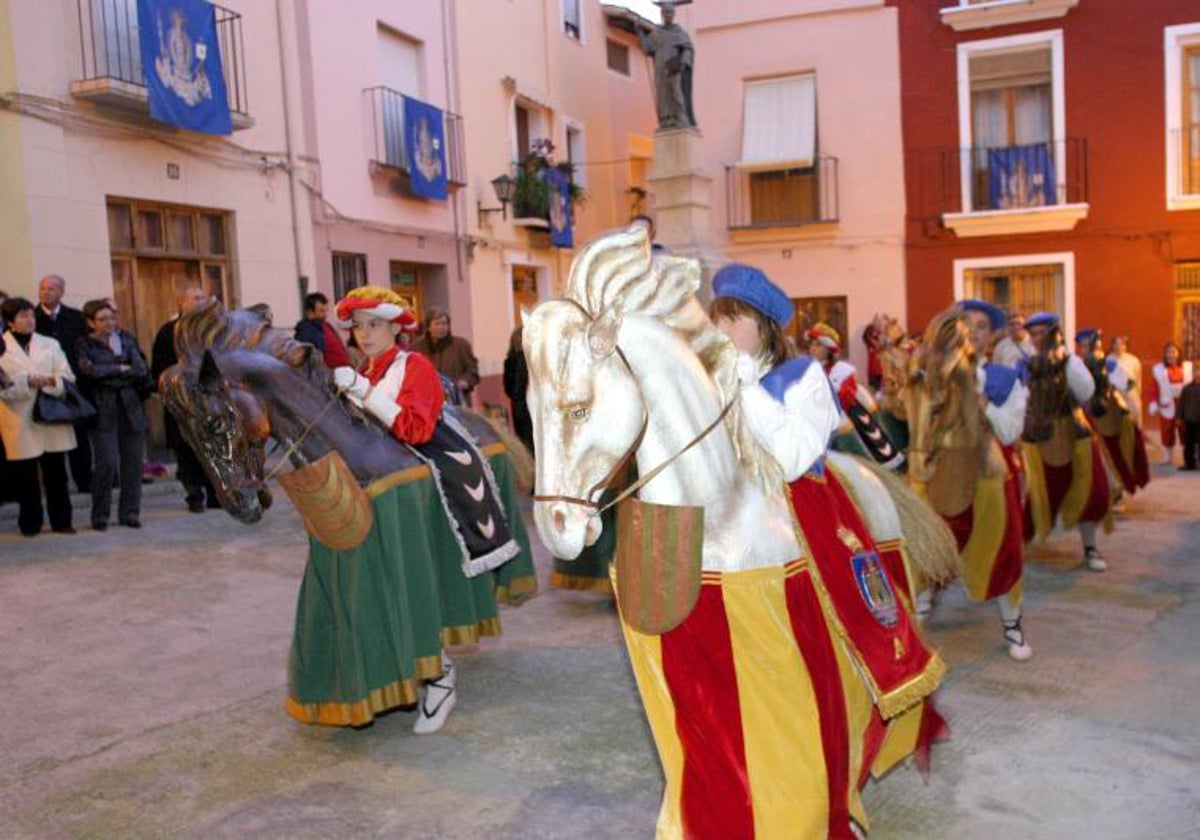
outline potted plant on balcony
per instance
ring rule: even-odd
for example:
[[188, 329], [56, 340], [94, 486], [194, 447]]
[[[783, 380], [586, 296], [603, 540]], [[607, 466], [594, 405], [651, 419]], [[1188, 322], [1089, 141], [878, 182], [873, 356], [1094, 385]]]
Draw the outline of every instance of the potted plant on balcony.
[[555, 162], [553, 158], [554, 144], [548, 139], [543, 138], [533, 141], [530, 153], [517, 164], [516, 185], [514, 200], [514, 225], [549, 230], [551, 183], [547, 176], [548, 171], [556, 170], [569, 178], [569, 197], [573, 208], [582, 205], [586, 199], [586, 191], [574, 182], [574, 165], [569, 162]]

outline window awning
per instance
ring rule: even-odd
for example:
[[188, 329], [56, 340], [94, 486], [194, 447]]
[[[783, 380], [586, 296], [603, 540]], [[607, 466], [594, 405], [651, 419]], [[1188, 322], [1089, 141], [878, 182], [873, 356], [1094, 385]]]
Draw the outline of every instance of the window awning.
[[744, 168], [760, 169], [809, 167], [814, 164], [816, 135], [815, 74], [805, 74], [746, 82], [744, 90], [744, 107], [742, 153], [737, 165]]

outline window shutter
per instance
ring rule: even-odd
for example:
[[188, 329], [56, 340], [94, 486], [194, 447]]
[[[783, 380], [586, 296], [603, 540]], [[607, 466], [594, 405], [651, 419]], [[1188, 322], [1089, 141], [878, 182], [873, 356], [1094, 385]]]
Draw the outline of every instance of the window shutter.
[[742, 154], [738, 166], [759, 169], [804, 168], [814, 165], [816, 141], [815, 74], [806, 74], [749, 82], [745, 83]]

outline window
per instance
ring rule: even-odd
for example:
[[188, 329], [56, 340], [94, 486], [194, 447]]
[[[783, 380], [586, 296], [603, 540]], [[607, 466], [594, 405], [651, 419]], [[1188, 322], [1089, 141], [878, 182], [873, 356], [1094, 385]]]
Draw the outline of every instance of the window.
[[1075, 307], [1074, 256], [1071, 252], [1031, 254], [960, 260], [954, 260], [954, 299], [977, 298], [989, 301], [1010, 312], [1026, 316], [1039, 311], [1057, 312], [1062, 319], [1064, 335], [1073, 336]]
[[380, 24], [377, 28], [378, 66], [380, 84], [397, 92], [420, 98], [424, 90], [420, 42], [406, 36], [395, 30]]
[[567, 36], [577, 40], [581, 40], [582, 27], [581, 4], [580, 0], [562, 0], [562, 11], [564, 31]]
[[199, 223], [200, 239], [200, 250], [207, 254], [224, 255], [226, 252], [225, 219], [224, 215], [208, 214], [201, 214]]
[[401, 297], [404, 305], [420, 320], [424, 320], [424, 314], [421, 265], [396, 261], [390, 261], [389, 266], [389, 281], [392, 291]]
[[984, 53], [969, 58], [973, 147], [971, 156], [974, 209], [1008, 209], [1056, 204], [1052, 141], [1052, 97], [1049, 47], [1014, 52]]
[[527, 157], [533, 149], [532, 142], [551, 137], [549, 113], [547, 109], [529, 100], [519, 98], [514, 100], [514, 160], [519, 161]]
[[111, 250], [133, 250], [133, 236], [131, 210], [130, 205], [124, 204], [111, 203], [107, 205], [108, 225], [110, 245]]
[[161, 212], [157, 210], [139, 210], [137, 215], [138, 219], [138, 235], [136, 241], [137, 248], [151, 250], [162, 250], [165, 246]]
[[566, 131], [566, 161], [572, 165], [572, 181], [582, 187], [586, 185], [586, 170], [585, 163], [586, 159], [583, 128], [576, 126], [567, 126]]
[[1200, 23], [1165, 27], [1165, 75], [1167, 134], [1168, 193], [1167, 198], [1168, 209], [1200, 209]]
[[1200, 359], [1200, 262], [1176, 263], [1176, 324], [1175, 335], [1184, 359]]
[[195, 246], [193, 220], [193, 215], [189, 213], [179, 213], [173, 212], [168, 215], [169, 221], [169, 247], [171, 251], [183, 253], [195, 251]]
[[803, 74], [746, 82], [744, 92], [742, 155], [737, 166], [744, 177], [736, 180], [746, 188], [750, 225], [804, 223], [820, 218], [820, 187], [816, 163], [817, 146], [815, 74]]
[[608, 69], [625, 76], [631, 76], [630, 63], [630, 50], [628, 46], [619, 42], [611, 40], [606, 40], [607, 58], [607, 65]]
[[365, 254], [343, 253], [335, 252], [332, 257], [334, 293], [337, 299], [343, 298], [350, 290], [367, 284], [367, 269], [366, 258]]
[[966, 211], [1007, 210], [1062, 204], [1066, 199], [1067, 145], [1064, 140], [1065, 119], [1062, 89], [1062, 32], [1056, 31], [963, 43], [958, 46], [962, 210]]

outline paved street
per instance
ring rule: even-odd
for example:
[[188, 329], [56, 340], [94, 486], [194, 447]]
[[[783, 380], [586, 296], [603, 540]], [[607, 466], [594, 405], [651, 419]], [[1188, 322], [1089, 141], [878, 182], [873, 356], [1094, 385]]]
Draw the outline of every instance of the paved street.
[[[410, 714], [396, 713], [361, 731], [299, 726], [284, 714], [285, 664], [306, 543], [298, 519], [283, 499], [257, 527], [242, 526], [219, 512], [190, 516], [176, 497], [159, 492], [149, 499], [143, 529], [21, 539], [9, 518], [0, 537], [0, 676], [5, 691], [0, 753], [0, 837], [651, 837], [661, 778], [609, 602], [593, 596], [551, 591], [503, 615], [505, 635], [460, 655], [460, 705], [441, 735], [416, 737]], [[927, 783], [907, 765], [867, 791], [876, 838], [1130, 838], [1200, 835], [1200, 475], [1156, 470], [1155, 480], [1101, 545], [1113, 568], [1103, 575], [1077, 569], [1077, 538], [1059, 535], [1039, 550], [1027, 576], [1027, 628], [1037, 656], [1020, 665], [1004, 656], [994, 607], [970, 607], [957, 589], [940, 602], [930, 628], [952, 668], [939, 700], [954, 735], [934, 753], [934, 772]]]

